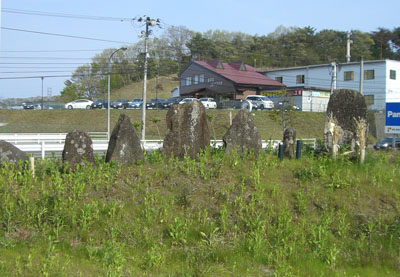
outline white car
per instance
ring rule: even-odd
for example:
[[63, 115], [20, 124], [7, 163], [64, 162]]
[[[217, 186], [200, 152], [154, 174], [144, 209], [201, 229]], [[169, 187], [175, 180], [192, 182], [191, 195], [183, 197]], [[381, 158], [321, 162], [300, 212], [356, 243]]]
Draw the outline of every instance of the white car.
[[186, 98], [182, 99], [179, 103], [180, 104], [182, 104], [194, 101], [194, 100], [198, 100], [195, 98]]
[[256, 103], [257, 107], [257, 109], [263, 110], [266, 109], [272, 109], [274, 108], [274, 104], [268, 97], [260, 95], [248, 95], [246, 98], [246, 100], [250, 100]]
[[64, 105], [65, 109], [90, 109], [93, 102], [93, 101], [86, 99], [78, 99], [71, 102], [67, 103]]
[[206, 109], [215, 109], [217, 108], [217, 104], [213, 98], [201, 98], [198, 100], [200, 100]]

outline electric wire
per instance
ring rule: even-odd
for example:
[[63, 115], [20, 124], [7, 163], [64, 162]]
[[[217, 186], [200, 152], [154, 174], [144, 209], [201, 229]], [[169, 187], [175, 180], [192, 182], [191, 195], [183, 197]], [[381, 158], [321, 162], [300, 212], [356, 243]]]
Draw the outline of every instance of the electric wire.
[[21, 32], [32, 33], [36, 34], [54, 36], [70, 38], [87, 40], [96, 41], [107, 42], [114, 43], [129, 44], [133, 44], [130, 42], [118, 41], [102, 39], [85, 37], [80, 36], [68, 35], [62, 34], [52, 33], [37, 31], [21, 29], [5, 27], [1, 27], [1, 29], [5, 30]]
[[28, 15], [43, 16], [54, 17], [67, 18], [78, 19], [108, 21], [118, 21], [122, 22], [126, 21], [130, 21], [133, 19], [131, 18], [118, 17], [100, 16], [84, 15], [68, 14], [51, 12], [35, 11], [28, 10], [12, 9], [3, 8], [1, 12], [8, 13], [19, 14]]

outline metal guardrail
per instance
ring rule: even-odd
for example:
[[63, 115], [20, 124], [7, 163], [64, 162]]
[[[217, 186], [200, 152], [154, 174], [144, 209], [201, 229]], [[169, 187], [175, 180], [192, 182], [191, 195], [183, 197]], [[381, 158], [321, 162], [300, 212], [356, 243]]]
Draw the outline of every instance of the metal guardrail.
[[[43, 159], [47, 156], [53, 156], [60, 157], [64, 147], [65, 140], [67, 133], [40, 133], [36, 134], [18, 133], [13, 134], [7, 133], [0, 134], [0, 140], [4, 140], [12, 144], [21, 150], [36, 157], [40, 157]], [[92, 132], [88, 134], [91, 136], [93, 145], [92, 145], [94, 153], [103, 156], [106, 154], [108, 147], [107, 133], [99, 132]], [[142, 148], [148, 151], [153, 151], [162, 148], [163, 142], [162, 140], [146, 140], [141, 142], [142, 144]], [[271, 148], [272, 150], [276, 150], [281, 142], [280, 140], [262, 140], [262, 147], [264, 149]], [[316, 138], [301, 139], [303, 143], [309, 145], [315, 149], [316, 145]], [[219, 148], [223, 146], [223, 140], [212, 140], [210, 146]]]

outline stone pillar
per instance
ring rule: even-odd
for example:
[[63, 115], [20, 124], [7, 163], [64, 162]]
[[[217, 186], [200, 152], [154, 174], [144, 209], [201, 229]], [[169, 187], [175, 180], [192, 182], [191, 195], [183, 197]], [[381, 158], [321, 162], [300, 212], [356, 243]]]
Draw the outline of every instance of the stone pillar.
[[223, 138], [223, 141], [226, 148], [226, 153], [228, 154], [232, 151], [238, 151], [241, 156], [245, 151], [253, 150], [257, 154], [262, 148], [261, 140], [260, 135], [254, 123], [253, 117], [249, 111], [245, 110], [240, 110], [233, 120], [232, 124]]
[[173, 105], [166, 114], [167, 132], [163, 144], [163, 152], [168, 156], [174, 156], [182, 159], [186, 154], [192, 158], [196, 158], [200, 151], [210, 146], [210, 132], [206, 116], [206, 112], [203, 105], [200, 101], [196, 100], [185, 104]]
[[67, 166], [69, 170], [74, 170], [79, 163], [81, 165], [89, 163], [95, 164], [94, 155], [92, 145], [92, 141], [89, 135], [85, 132], [74, 130], [67, 134], [65, 142], [64, 149], [62, 154], [62, 158], [64, 166]]
[[139, 137], [138, 137], [129, 117], [125, 114], [121, 114], [113, 130], [110, 138], [106, 156], [106, 162], [111, 162], [111, 161], [123, 163], [134, 163], [140, 160], [144, 162], [144, 157]]
[[294, 128], [290, 127], [284, 130], [283, 138], [284, 156], [285, 157], [290, 159], [295, 157], [296, 141], [296, 131]]

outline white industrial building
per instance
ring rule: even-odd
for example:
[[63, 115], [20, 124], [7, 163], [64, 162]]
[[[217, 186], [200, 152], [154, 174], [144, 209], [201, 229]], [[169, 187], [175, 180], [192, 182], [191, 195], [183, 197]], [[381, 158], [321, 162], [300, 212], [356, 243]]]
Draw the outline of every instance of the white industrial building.
[[[390, 60], [377, 60], [373, 61], [364, 61], [361, 66], [361, 62], [355, 62], [315, 65], [269, 70], [264, 72], [265, 75], [286, 85], [288, 93], [293, 96], [291, 99], [292, 103], [301, 107], [303, 111], [326, 111], [327, 104], [329, 99], [331, 88], [360, 90], [361, 77], [363, 77], [362, 88], [369, 109], [376, 110], [385, 110], [385, 102], [400, 102], [400, 81], [397, 77], [400, 73], [400, 61]], [[360, 75], [362, 65], [363, 75]], [[278, 94], [272, 97], [281, 97]]]

